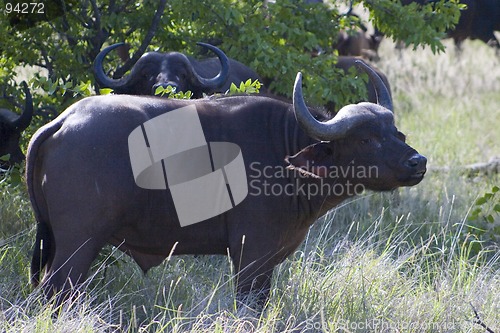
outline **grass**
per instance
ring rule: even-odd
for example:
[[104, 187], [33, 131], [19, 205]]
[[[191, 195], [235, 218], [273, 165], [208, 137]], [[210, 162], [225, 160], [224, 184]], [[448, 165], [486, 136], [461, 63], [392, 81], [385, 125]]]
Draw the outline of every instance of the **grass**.
[[34, 233], [34, 222], [24, 189], [2, 186], [0, 204], [0, 332], [321, 332], [485, 332], [484, 328], [474, 322], [474, 306], [484, 324], [500, 333], [500, 264], [498, 244], [479, 245], [481, 234], [470, 234], [468, 217], [477, 198], [500, 183], [498, 174], [468, 178], [459, 172], [458, 167], [500, 156], [500, 112], [500, 62], [490, 49], [480, 43], [467, 42], [462, 55], [458, 58], [452, 49], [448, 54], [432, 55], [429, 50], [406, 50], [399, 54], [388, 41], [382, 43], [380, 68], [389, 76], [394, 96], [398, 127], [407, 134], [409, 143], [429, 158], [430, 167], [449, 166], [450, 172], [430, 171], [422, 183], [415, 187], [400, 189], [398, 198], [389, 193], [368, 193], [342, 205], [316, 223], [297, 252], [276, 269], [268, 308], [261, 314], [235, 307], [232, 268], [226, 257], [173, 257], [144, 276], [136, 264], [120, 253], [108, 248], [95, 265], [86, 292], [66, 308], [54, 308], [45, 302], [39, 290], [33, 291], [29, 285], [29, 262]]
[[393, 49], [391, 43], [382, 44], [383, 57], [378, 65], [389, 78], [391, 83], [395, 101], [395, 111], [398, 116], [398, 124], [408, 135], [411, 143], [429, 156], [429, 161], [432, 166], [451, 166], [477, 162], [485, 162], [494, 157], [500, 157], [500, 132], [497, 127], [500, 122], [500, 61], [492, 48], [485, 47], [480, 41], [467, 42], [461, 55], [457, 55], [450, 40], [445, 42], [450, 53], [434, 56], [427, 50], [405, 51], [401, 53]]

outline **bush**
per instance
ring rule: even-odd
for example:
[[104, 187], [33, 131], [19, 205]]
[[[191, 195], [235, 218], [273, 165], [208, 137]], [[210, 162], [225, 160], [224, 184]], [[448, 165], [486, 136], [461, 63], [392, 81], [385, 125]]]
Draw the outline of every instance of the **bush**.
[[[37, 91], [34, 99], [37, 106], [51, 105], [59, 112], [75, 101], [78, 96], [92, 94], [95, 90], [91, 66], [95, 57], [105, 44], [126, 41], [134, 51], [133, 59], [137, 59], [146, 49], [165, 51], [174, 50], [192, 54], [197, 52], [196, 41], [206, 41], [216, 44], [230, 56], [248, 65], [264, 78], [272, 91], [289, 96], [297, 71], [303, 71], [305, 95], [314, 103], [321, 104], [328, 102], [343, 105], [356, 99], [362, 91], [363, 82], [342, 77], [343, 73], [333, 67], [337, 57], [332, 46], [340, 29], [348, 29], [362, 24], [357, 17], [343, 15], [336, 4], [307, 4], [297, 0], [280, 0], [275, 2], [223, 0], [185, 0], [159, 1], [148, 0], [119, 3], [109, 0], [99, 2], [87, 1], [74, 5], [75, 1], [66, 1], [64, 9], [49, 1], [46, 6], [45, 20], [11, 11], [9, 19], [0, 21], [0, 27], [4, 33], [0, 37], [0, 81], [4, 90], [14, 94], [16, 75], [20, 67], [36, 66], [29, 78]], [[430, 45], [434, 51], [444, 50], [440, 40], [446, 28], [457, 22], [459, 13], [457, 0], [443, 1], [421, 8], [414, 5], [402, 7], [397, 1], [365, 1], [364, 5], [370, 10], [371, 18], [385, 34], [415, 45]], [[110, 64], [120, 68], [116, 71], [123, 74], [132, 64], [113, 60]], [[318, 49], [325, 50], [319, 57], [311, 57], [311, 52]]]

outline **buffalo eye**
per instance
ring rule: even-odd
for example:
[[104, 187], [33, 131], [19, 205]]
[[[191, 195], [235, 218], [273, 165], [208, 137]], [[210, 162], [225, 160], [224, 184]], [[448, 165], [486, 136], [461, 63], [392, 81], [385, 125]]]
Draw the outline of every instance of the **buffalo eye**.
[[148, 65], [150, 66], [144, 66], [140, 72], [140, 75], [146, 78], [152, 79], [150, 78], [153, 78], [154, 79], [156, 75], [157, 72], [154, 66]]
[[141, 72], [141, 76], [144, 78], [151, 79], [153, 78], [149, 71], [145, 71], [147, 70]]
[[369, 138], [364, 138], [366, 139], [361, 139], [360, 143], [363, 145], [366, 145], [371, 143], [371, 139]]

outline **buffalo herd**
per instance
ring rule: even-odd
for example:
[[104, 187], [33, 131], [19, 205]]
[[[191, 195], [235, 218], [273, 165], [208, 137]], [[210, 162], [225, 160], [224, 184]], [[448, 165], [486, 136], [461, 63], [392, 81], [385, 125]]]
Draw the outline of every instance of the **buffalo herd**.
[[[249, 79], [262, 81], [262, 77], [244, 64], [228, 57], [218, 47], [204, 43], [198, 43], [217, 57], [199, 60], [179, 52], [151, 52], [143, 54], [127, 75], [112, 78], [104, 69], [107, 55], [124, 44], [120, 43], [105, 47], [95, 58], [93, 68], [96, 84], [102, 88], [112, 88], [113, 94], [85, 98], [73, 104], [52, 121], [38, 129], [30, 140], [26, 156], [26, 183], [37, 224], [37, 230], [31, 266], [32, 285], [41, 285], [46, 295], [61, 303], [84, 283], [92, 263], [106, 244], [111, 244], [134, 259], [145, 273], [172, 254], [229, 254], [233, 262], [238, 296], [242, 301], [252, 295], [260, 306], [268, 298], [274, 267], [291, 255], [303, 241], [311, 225], [329, 210], [364, 190], [387, 191], [420, 183], [426, 171], [427, 159], [405, 142], [405, 135], [395, 128], [392, 97], [388, 78], [375, 67], [353, 55], [377, 49], [380, 39], [361, 32], [338, 37], [339, 55], [337, 67], [347, 72], [351, 68], [368, 75], [366, 101], [343, 106], [333, 117], [330, 104], [319, 108], [307, 106], [302, 93], [302, 73], [297, 73], [291, 100], [275, 95], [265, 89], [259, 94], [224, 95], [233, 82], [237, 85]], [[22, 83], [26, 104], [20, 115], [8, 109], [0, 109], [0, 153], [2, 170], [25, 159], [19, 144], [21, 133], [30, 124], [33, 114], [32, 97], [27, 85]], [[492, 32], [499, 29], [498, 6], [487, 9], [495, 0], [465, 1], [469, 6], [455, 30], [448, 33], [458, 44], [465, 38], [476, 38], [499, 45]], [[187, 225], [183, 223], [178, 203], [180, 196], [192, 211], [215, 208], [212, 213]], [[158, 88], [168, 88], [177, 91], [192, 91], [193, 99], [174, 99], [155, 96]]]

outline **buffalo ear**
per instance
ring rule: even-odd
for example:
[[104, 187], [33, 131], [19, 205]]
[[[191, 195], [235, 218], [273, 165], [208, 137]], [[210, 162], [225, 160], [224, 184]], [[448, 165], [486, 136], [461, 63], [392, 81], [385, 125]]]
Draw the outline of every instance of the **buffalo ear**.
[[289, 163], [288, 169], [294, 169], [306, 175], [318, 178], [325, 178], [328, 174], [328, 168], [331, 163], [324, 163], [332, 160], [332, 151], [327, 142], [321, 142], [306, 147], [293, 156], [286, 156], [285, 161]]

